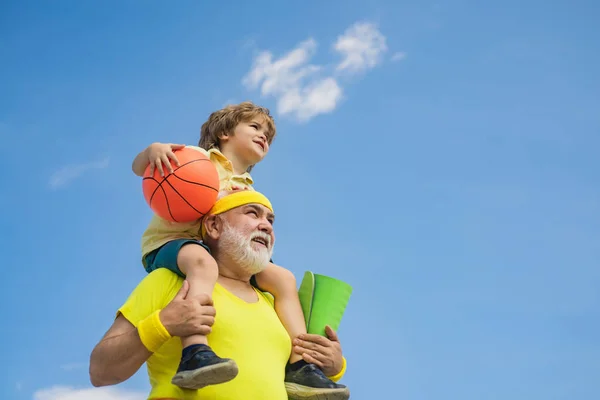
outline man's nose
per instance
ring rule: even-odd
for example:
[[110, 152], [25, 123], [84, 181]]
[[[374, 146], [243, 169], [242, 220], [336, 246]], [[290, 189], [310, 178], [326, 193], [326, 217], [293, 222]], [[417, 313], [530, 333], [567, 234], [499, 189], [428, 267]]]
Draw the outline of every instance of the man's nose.
[[260, 223], [259, 226], [259, 230], [268, 234], [271, 234], [273, 230], [273, 227], [271, 223], [265, 218], [263, 218]]

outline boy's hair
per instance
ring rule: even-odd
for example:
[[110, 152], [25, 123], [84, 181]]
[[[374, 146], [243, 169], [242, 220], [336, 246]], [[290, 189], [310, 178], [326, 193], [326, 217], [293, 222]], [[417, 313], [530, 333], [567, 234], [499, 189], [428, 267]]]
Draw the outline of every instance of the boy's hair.
[[261, 107], [249, 101], [234, 105], [228, 105], [222, 109], [211, 113], [207, 121], [202, 125], [200, 138], [198, 146], [207, 150], [214, 148], [220, 149], [220, 140], [223, 134], [231, 134], [240, 122], [247, 122], [258, 116], [263, 117], [267, 126], [266, 129], [267, 143], [271, 144], [276, 134], [276, 130], [274, 120], [267, 108]]

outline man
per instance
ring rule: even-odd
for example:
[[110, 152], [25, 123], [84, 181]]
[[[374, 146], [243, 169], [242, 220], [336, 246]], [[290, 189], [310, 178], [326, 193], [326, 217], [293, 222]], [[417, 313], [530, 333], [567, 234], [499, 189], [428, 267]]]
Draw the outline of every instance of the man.
[[[165, 269], [154, 270], [141, 282], [118, 312], [116, 320], [92, 353], [90, 363], [90, 378], [94, 386], [118, 384], [129, 378], [146, 362], [152, 389], [148, 399], [177, 400], [217, 399], [222, 400], [287, 400], [289, 394], [292, 399], [300, 392], [306, 394], [305, 388], [286, 387], [284, 380], [286, 374], [299, 374], [318, 365], [322, 370], [314, 386], [318, 388], [313, 397], [328, 400], [346, 400], [349, 396], [348, 388], [328, 380], [338, 381], [345, 372], [345, 362], [335, 332], [328, 330], [329, 339], [315, 335], [307, 335], [294, 341], [294, 350], [310, 363], [301, 363], [293, 370], [286, 366], [292, 346], [286, 331], [276, 315], [270, 298], [250, 285], [250, 278], [265, 267], [271, 257], [275, 238], [273, 231], [274, 214], [269, 199], [254, 190], [234, 193], [219, 199], [208, 216], [204, 218], [202, 228], [204, 241], [219, 266], [219, 278], [212, 297], [186, 298], [188, 284], [176, 275]], [[209, 344], [218, 354], [235, 360], [239, 371], [234, 379], [225, 383], [207, 386], [199, 390], [184, 390], [170, 383], [171, 378], [177, 369], [182, 351], [180, 337], [192, 334], [208, 334]], [[202, 352], [197, 351], [192, 354], [201, 362]], [[220, 311], [215, 320], [215, 308]]]

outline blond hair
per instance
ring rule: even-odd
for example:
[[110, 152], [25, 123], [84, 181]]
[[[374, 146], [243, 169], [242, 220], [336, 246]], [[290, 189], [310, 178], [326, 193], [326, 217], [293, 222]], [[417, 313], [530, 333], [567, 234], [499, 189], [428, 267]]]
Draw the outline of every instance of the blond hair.
[[214, 148], [220, 149], [220, 139], [225, 134], [233, 134], [235, 127], [241, 122], [248, 122], [257, 117], [264, 117], [266, 128], [267, 143], [271, 144], [276, 134], [276, 130], [274, 120], [267, 108], [261, 107], [249, 101], [234, 105], [228, 105], [222, 109], [211, 113], [208, 119], [202, 126], [198, 146], [207, 150]]

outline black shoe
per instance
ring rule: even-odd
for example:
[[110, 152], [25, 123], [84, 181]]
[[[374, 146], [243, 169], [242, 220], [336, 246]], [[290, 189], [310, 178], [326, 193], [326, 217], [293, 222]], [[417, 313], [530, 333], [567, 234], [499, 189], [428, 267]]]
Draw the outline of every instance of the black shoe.
[[206, 386], [223, 383], [232, 380], [238, 375], [238, 368], [234, 360], [218, 357], [208, 346], [200, 345], [186, 353], [185, 350], [177, 371], [172, 380], [173, 384], [182, 388], [191, 389], [200, 389]]
[[285, 384], [289, 399], [292, 400], [347, 400], [350, 395], [349, 389], [344, 385], [335, 383], [325, 376], [325, 375], [315, 364], [309, 364], [304, 361], [299, 361], [293, 364], [289, 364], [286, 369]]

